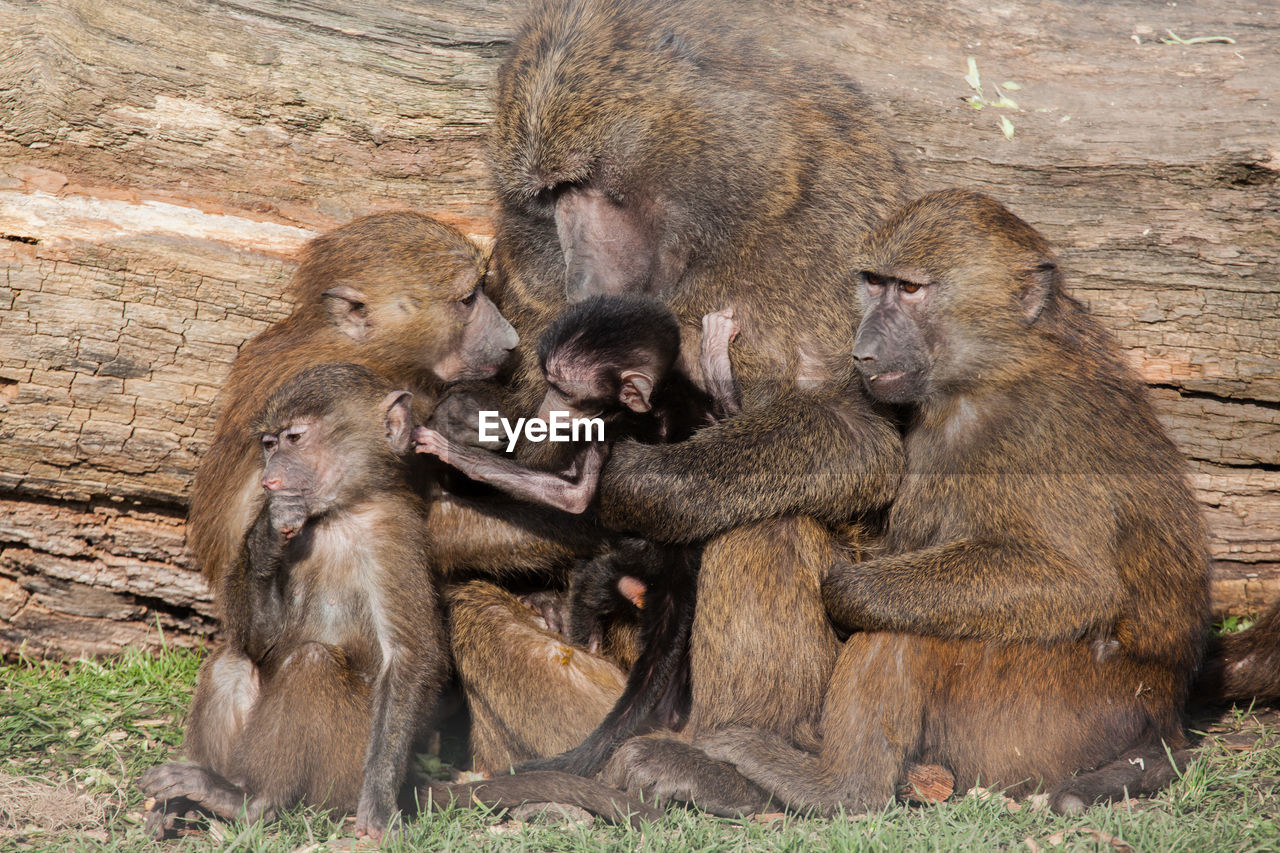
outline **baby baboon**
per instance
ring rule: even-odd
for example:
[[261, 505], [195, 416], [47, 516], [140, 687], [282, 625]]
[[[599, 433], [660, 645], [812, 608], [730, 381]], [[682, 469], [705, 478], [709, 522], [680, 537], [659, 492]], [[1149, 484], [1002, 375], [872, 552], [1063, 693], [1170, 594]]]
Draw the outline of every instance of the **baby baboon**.
[[1112, 338], [1063, 289], [1050, 247], [1035, 230], [987, 196], [952, 189], [927, 195], [894, 214], [869, 236], [859, 290], [863, 315], [852, 356], [871, 395], [904, 408], [907, 475], [886, 519], [882, 557], [835, 566], [823, 582], [823, 597], [835, 622], [852, 633], [841, 651], [823, 712], [821, 752], [812, 755], [756, 732], [725, 730], [696, 742], [796, 809], [863, 811], [890, 802], [909, 762], [940, 764], [954, 772], [959, 791], [975, 783], [1011, 787], [1015, 793], [1045, 787], [1056, 810], [1070, 813], [1100, 800], [1150, 792], [1175, 775], [1165, 752], [1185, 745], [1181, 714], [1192, 675], [1201, 657], [1207, 619], [1206, 532], [1179, 453], [1158, 424], [1143, 385], [1126, 367]]
[[159, 801], [148, 819], [154, 832], [161, 835], [176, 815], [193, 806], [224, 818], [269, 819], [279, 809], [301, 801], [356, 812], [355, 834], [380, 838], [392, 814], [418, 723], [427, 716], [448, 668], [439, 604], [430, 566], [425, 504], [408, 482], [404, 459], [411, 447], [411, 398], [365, 367], [331, 363], [304, 371], [272, 394], [251, 427], [261, 446], [265, 503], [227, 579], [221, 600], [227, 643], [203, 665], [187, 726], [186, 761], [160, 765], [143, 776], [142, 788]]
[[[737, 332], [729, 308], [706, 316], [702, 362], [710, 367], [705, 377], [718, 396], [714, 399], [673, 370], [680, 350], [679, 330], [673, 315], [658, 301], [644, 297], [596, 296], [569, 307], [539, 342], [539, 359], [548, 387], [538, 416], [546, 421], [555, 412], [600, 418], [611, 434], [580, 449], [571, 476], [525, 468], [503, 457], [454, 441], [426, 427], [414, 431], [418, 451], [435, 454], [474, 478], [497, 486], [517, 496], [580, 514], [594, 501], [601, 463], [614, 442], [624, 439], [648, 441], [684, 440], [697, 428], [714, 422], [717, 412], [735, 411], [738, 402], [727, 350]], [[699, 550], [694, 545], [668, 547], [635, 538], [576, 566], [570, 584], [570, 639], [599, 651], [602, 618], [623, 603], [640, 608], [641, 652], [631, 671], [625, 691], [607, 717], [584, 742], [564, 755], [525, 764], [521, 769], [562, 770], [583, 775], [595, 773], [620, 742], [634, 734], [657, 712], [658, 721], [671, 726], [682, 716], [687, 696], [687, 642], [693, 618]]]

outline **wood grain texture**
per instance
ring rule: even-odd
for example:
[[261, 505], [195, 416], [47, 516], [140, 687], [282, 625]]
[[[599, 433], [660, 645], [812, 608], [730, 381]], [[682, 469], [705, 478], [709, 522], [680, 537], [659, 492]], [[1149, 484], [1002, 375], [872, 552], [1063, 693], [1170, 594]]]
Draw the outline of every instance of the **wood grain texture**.
[[[217, 392], [240, 345], [290, 308], [282, 296], [297, 248], [315, 233], [367, 212], [409, 206], [438, 216], [477, 236], [492, 234], [492, 204], [482, 156], [490, 83], [522, 3], [161, 0], [7, 2], [0, 7], [0, 300], [0, 652], [56, 656], [101, 654], [159, 639], [191, 643], [212, 631], [211, 600], [180, 545], [187, 490], [214, 423]], [[798, 30], [806, 50], [853, 75], [880, 102], [892, 131], [916, 157], [930, 187], [973, 185], [1000, 198], [1059, 245], [1071, 289], [1116, 332], [1152, 389], [1164, 421], [1186, 454], [1211, 527], [1217, 606], [1245, 613], [1280, 595], [1280, 29], [1267, 0], [1222, 4], [1095, 2], [826, 3], [768, 2], [764, 11]], [[967, 58], [974, 57], [988, 101], [1006, 79], [1019, 108], [970, 107]], [[1236, 44], [1161, 45], [1169, 29], [1181, 36], [1226, 35]], [[999, 114], [1013, 123], [1013, 139], [1000, 132]]]

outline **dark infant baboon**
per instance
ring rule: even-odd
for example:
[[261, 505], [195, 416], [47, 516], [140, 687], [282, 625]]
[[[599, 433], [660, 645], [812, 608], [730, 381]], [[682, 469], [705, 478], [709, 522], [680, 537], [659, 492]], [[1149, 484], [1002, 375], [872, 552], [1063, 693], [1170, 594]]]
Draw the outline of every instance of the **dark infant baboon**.
[[[495, 255], [504, 311], [526, 341], [536, 340], [568, 303], [599, 293], [651, 294], [671, 308], [682, 328], [682, 371], [701, 385], [698, 333], [702, 316], [728, 305], [741, 331], [731, 356], [741, 410], [677, 443], [617, 442], [600, 475], [598, 515], [610, 528], [668, 544], [704, 543], [690, 651], [692, 678], [691, 730], [742, 724], [789, 736], [814, 727], [838, 646], [819, 596], [820, 569], [833, 559], [835, 545], [825, 523], [842, 523], [888, 503], [901, 474], [901, 444], [891, 424], [872, 410], [847, 364], [852, 335], [850, 270], [859, 268], [853, 246], [875, 221], [905, 199], [906, 173], [869, 103], [850, 80], [802, 60], [779, 36], [776, 22], [759, 29], [738, 3], [560, 0], [538, 4], [527, 16], [499, 72], [491, 157], [501, 208]], [[511, 761], [548, 754], [531, 748], [554, 708], [531, 708], [504, 695], [523, 687], [469, 680], [471, 707], [510, 707], [501, 724]], [[477, 671], [507, 655], [508, 632], [526, 629], [498, 621], [499, 607], [469, 609], [453, 622], [459, 672]], [[513, 411], [531, 414], [547, 390], [534, 353], [526, 346], [517, 369]], [[528, 668], [537, 682], [555, 678], [557, 696], [574, 696], [576, 682], [541, 665], [537, 654]]]
[[220, 398], [221, 409], [213, 441], [194, 480], [188, 524], [188, 545], [214, 590], [234, 560], [262, 502], [260, 452], [248, 424], [271, 393], [304, 370], [322, 363], [343, 361], [362, 364], [416, 395], [415, 405], [427, 411], [444, 386], [461, 379], [491, 375], [517, 341], [515, 333], [481, 289], [486, 260], [482, 252], [460, 232], [425, 215], [407, 211], [369, 215], [315, 238], [304, 247], [291, 289], [296, 304], [293, 313], [246, 344], [234, 362]]
[[[537, 416], [545, 421], [560, 412], [566, 419], [599, 418], [602, 435], [577, 450], [573, 469], [563, 474], [528, 469], [506, 458], [455, 441], [424, 427], [414, 432], [418, 451], [436, 455], [478, 480], [520, 497], [580, 514], [595, 498], [600, 466], [614, 442], [625, 438], [646, 441], [681, 441], [739, 405], [727, 350], [737, 331], [729, 308], [706, 316], [700, 364], [713, 396], [693, 386], [675, 367], [680, 345], [679, 326], [664, 304], [649, 297], [601, 295], [571, 305], [544, 334], [538, 346], [539, 363], [548, 387]], [[687, 699], [687, 644], [693, 617], [698, 550], [695, 546], [664, 546], [634, 538], [577, 565], [571, 574], [569, 640], [599, 652], [604, 618], [635, 607], [640, 615], [640, 653], [631, 670], [625, 692], [605, 719], [583, 743], [564, 755], [523, 764], [520, 769], [562, 770], [582, 775], [596, 773], [619, 743], [637, 732], [655, 713], [658, 722], [670, 726], [681, 719]]]
[[302, 802], [356, 812], [355, 834], [380, 838], [393, 811], [415, 731], [430, 708], [448, 669], [439, 604], [431, 569], [426, 506], [410, 484], [403, 456], [411, 450], [411, 396], [362, 366], [332, 363], [303, 372], [272, 394], [250, 427], [261, 448], [264, 504], [225, 583], [220, 599], [226, 642], [203, 666], [188, 722], [185, 749], [189, 761], [160, 765], [143, 776], [142, 789], [159, 801], [148, 822], [161, 835], [176, 815], [193, 806], [225, 818], [269, 819], [278, 809]]
[[1071, 812], [1101, 800], [1151, 792], [1175, 775], [1166, 752], [1186, 745], [1181, 715], [1192, 674], [1201, 659], [1207, 620], [1207, 552], [1204, 526], [1179, 453], [1160, 427], [1141, 381], [1126, 367], [1116, 344], [1080, 304], [1065, 293], [1051, 248], [1037, 232], [990, 197], [953, 189], [927, 195], [893, 214], [867, 238], [854, 361], [870, 394], [902, 409], [908, 473], [886, 519], [882, 555], [860, 563], [838, 562], [823, 582], [823, 597], [834, 622], [851, 633], [841, 652], [824, 705], [821, 749], [813, 755], [755, 731], [724, 730], [696, 742], [796, 809], [863, 811], [890, 802], [909, 762], [940, 764], [953, 771], [960, 791], [973, 784], [1009, 786], [1015, 795], [1043, 787], [1056, 811]]

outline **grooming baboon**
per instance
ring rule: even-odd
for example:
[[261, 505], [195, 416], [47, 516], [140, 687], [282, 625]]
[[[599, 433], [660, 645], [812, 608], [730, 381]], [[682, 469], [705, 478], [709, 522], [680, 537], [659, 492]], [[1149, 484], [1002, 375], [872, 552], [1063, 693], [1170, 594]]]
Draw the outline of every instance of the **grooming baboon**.
[[[855, 239], [904, 198], [906, 175], [869, 103], [850, 81], [791, 55], [772, 24], [763, 36], [736, 3], [560, 0], [537, 5], [523, 24], [499, 73], [491, 157], [501, 205], [495, 260], [503, 284], [502, 308], [526, 340], [536, 339], [568, 303], [595, 293], [647, 293], [667, 303], [681, 324], [686, 354], [696, 353], [700, 317], [729, 305], [741, 332], [733, 352], [733, 372], [741, 392], [741, 411], [679, 443], [618, 442], [602, 474], [598, 506], [601, 519], [612, 528], [670, 544], [705, 542], [691, 645], [693, 730], [745, 724], [788, 735], [814, 724], [838, 646], [819, 599], [819, 570], [829, 564], [833, 543], [822, 522], [842, 522], [890, 501], [901, 470], [901, 448], [894, 428], [871, 410], [847, 365], [854, 321], [849, 315]], [[545, 389], [535, 356], [526, 348], [516, 376], [522, 414], [532, 412]], [[458, 653], [463, 672], [480, 656], [503, 657], [504, 637], [492, 630], [487, 645]], [[549, 711], [541, 709], [504, 721], [529, 741]], [[682, 370], [700, 382], [698, 360], [684, 357]], [[496, 697], [482, 693], [473, 702], [492, 704]]]
[[245, 345], [233, 365], [220, 399], [221, 410], [214, 438], [195, 478], [188, 521], [189, 546], [214, 589], [237, 554], [261, 503], [260, 453], [247, 424], [271, 393], [304, 370], [325, 362], [348, 361], [369, 367], [399, 387], [411, 389], [427, 412], [444, 385], [463, 378], [491, 375], [517, 341], [515, 333], [480, 288], [486, 261], [480, 250], [459, 231], [416, 212], [397, 212], [367, 216], [313, 239], [304, 249], [291, 289], [296, 302], [294, 312]]
[[220, 596], [227, 643], [202, 667], [185, 737], [188, 760], [155, 767], [143, 777], [142, 788], [159, 801], [149, 823], [161, 834], [173, 816], [193, 804], [223, 818], [270, 819], [276, 810], [301, 801], [356, 812], [355, 834], [380, 838], [394, 809], [414, 733], [430, 707], [448, 668], [426, 527], [426, 507], [409, 482], [403, 457], [411, 448], [411, 397], [364, 367], [334, 363], [306, 370], [273, 393], [252, 425], [262, 449], [265, 502]]
[[882, 555], [860, 563], [838, 562], [823, 582], [823, 597], [834, 622], [852, 633], [841, 651], [824, 704], [821, 749], [814, 755], [758, 732], [728, 729], [695, 741], [714, 758], [727, 761], [793, 809], [864, 811], [889, 803], [909, 761], [941, 764], [954, 772], [959, 791], [975, 784], [1009, 786], [1016, 795], [1043, 786], [1057, 811], [1072, 812], [1100, 800], [1147, 793], [1174, 777], [1166, 751], [1185, 746], [1181, 714], [1192, 675], [1201, 658], [1207, 615], [1206, 534], [1180, 455], [1161, 429], [1142, 383], [1124, 366], [1117, 346], [1080, 304], [1064, 293], [1050, 247], [1036, 231], [986, 195], [952, 189], [927, 195], [895, 213], [869, 236], [859, 292], [862, 316], [852, 354], [868, 392], [903, 409], [907, 474], [886, 519]]
[[[564, 475], [525, 468], [501, 456], [462, 444], [425, 427], [415, 431], [416, 450], [434, 454], [473, 477], [519, 497], [577, 513], [584, 512], [595, 498], [600, 465], [612, 444], [621, 439], [682, 441], [722, 413], [736, 411], [737, 395], [727, 351], [738, 330], [728, 309], [705, 316], [702, 357], [704, 379], [717, 394], [713, 399], [674, 370], [681, 338], [676, 320], [661, 302], [643, 296], [593, 296], [568, 308], [544, 334], [537, 352], [548, 390], [537, 415], [545, 421], [556, 411], [570, 418], [595, 417], [607, 426], [609, 434], [579, 450], [574, 470]], [[699, 549], [693, 546], [662, 546], [635, 538], [577, 565], [571, 577], [569, 638], [596, 653], [603, 638], [603, 619], [617, 612], [622, 604], [640, 609], [640, 654], [630, 671], [625, 692], [605, 719], [584, 742], [565, 754], [525, 764], [520, 769], [562, 770], [582, 775], [596, 773], [618, 744], [638, 731], [654, 715], [661, 724], [672, 725], [682, 716], [687, 698], [686, 648], [693, 617]]]

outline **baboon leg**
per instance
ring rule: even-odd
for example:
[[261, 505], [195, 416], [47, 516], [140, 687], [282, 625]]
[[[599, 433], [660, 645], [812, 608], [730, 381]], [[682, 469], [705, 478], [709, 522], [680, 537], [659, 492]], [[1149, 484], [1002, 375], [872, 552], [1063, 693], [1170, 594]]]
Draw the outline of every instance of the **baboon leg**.
[[492, 773], [504, 772], [525, 760], [559, 754], [578, 745], [601, 723], [623, 692], [627, 677], [613, 664], [536, 625], [534, 613], [511, 594], [492, 584], [476, 581], [456, 587], [450, 594], [453, 654], [472, 720], [472, 747], [476, 769]]
[[225, 647], [208, 658], [202, 665], [186, 728], [185, 751], [190, 760], [224, 777], [232, 773], [231, 756], [259, 696], [260, 686], [258, 669], [249, 658], [233, 648]]
[[727, 729], [698, 738], [695, 743], [713, 757], [732, 763], [747, 777], [775, 795], [781, 804], [791, 809], [829, 815], [841, 808], [854, 813], [882, 807], [892, 801], [909, 755], [915, 752], [922, 735], [923, 700], [931, 677], [927, 666], [920, 667], [909, 649], [914, 638], [884, 633], [857, 633], [847, 641], [833, 672], [823, 719], [824, 740], [819, 754], [803, 751], [777, 735], [757, 730]]
[[[1109, 659], [1095, 644], [1084, 641], [1049, 647], [1032, 643], [995, 646], [974, 641], [915, 639], [912, 657], [938, 674], [925, 715], [926, 729], [918, 760], [944, 765], [955, 773], [957, 791], [976, 784], [1006, 789], [1012, 797], [1064, 785], [1055, 807], [1070, 809], [1102, 799], [1123, 796], [1125, 785], [1133, 785], [1132, 792], [1153, 790], [1173, 778], [1160, 768], [1168, 763], [1163, 744], [1176, 751], [1186, 744], [1180, 715], [1185, 677], [1179, 670], [1152, 662], [1138, 662], [1116, 651]], [[1121, 764], [1135, 758], [1136, 774], [1118, 773]]]
[[1129, 750], [1111, 762], [1096, 769], [1065, 780], [1050, 792], [1049, 802], [1052, 809], [1061, 814], [1075, 814], [1095, 804], [1155, 794], [1171, 783], [1183, 773], [1193, 758], [1190, 750], [1167, 751], [1164, 743]]
[[695, 735], [723, 727], [741, 727], [779, 733], [788, 738], [811, 731], [818, 721], [824, 695], [839, 646], [822, 605], [820, 581], [836, 555], [831, 537], [825, 528], [809, 518], [788, 518], [757, 523], [719, 535], [706, 546], [702, 557], [691, 643], [692, 702], [688, 730]]
[[659, 805], [674, 802], [688, 804], [715, 815], [734, 817], [766, 811], [771, 801], [769, 794], [735, 769], [732, 764], [711, 758], [699, 749], [666, 733], [655, 733], [634, 738], [620, 746], [601, 772], [600, 779], [606, 784], [626, 791]]
[[289, 806], [304, 798], [311, 805], [354, 811], [359, 797], [371, 719], [370, 692], [363, 679], [349, 666], [339, 647], [310, 642], [300, 644], [285, 655], [279, 666], [264, 683], [261, 696], [233, 754], [233, 780], [255, 794], [255, 798], [267, 811]]
[[425, 811], [460, 804], [464, 806], [479, 803], [493, 809], [506, 810], [525, 804], [564, 804], [577, 806], [613, 824], [627, 823], [638, 830], [646, 823], [662, 819], [661, 811], [618, 790], [610, 789], [598, 781], [555, 771], [526, 771], [515, 774], [501, 775], [489, 780], [453, 785], [429, 782], [420, 787], [417, 793], [418, 806]]

